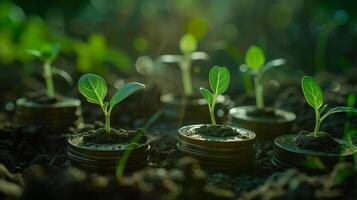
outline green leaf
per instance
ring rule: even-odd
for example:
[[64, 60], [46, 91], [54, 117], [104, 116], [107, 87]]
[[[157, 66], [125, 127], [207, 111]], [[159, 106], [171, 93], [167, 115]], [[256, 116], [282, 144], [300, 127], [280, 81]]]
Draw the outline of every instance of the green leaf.
[[191, 34], [185, 34], [181, 39], [179, 44], [180, 48], [184, 55], [185, 54], [189, 54], [195, 51], [197, 47], [197, 42], [195, 37]]
[[32, 49], [29, 49], [25, 50], [26, 53], [34, 56], [40, 58], [42, 57], [42, 55], [41, 51], [36, 50]]
[[93, 74], [86, 74], [82, 76], [81, 77], [78, 82], [78, 87], [81, 94], [85, 96], [90, 103], [92, 103], [97, 104], [102, 106], [103, 105], [103, 101], [107, 93], [107, 89], [105, 81], [103, 78], [97, 75]]
[[245, 57], [245, 61], [247, 65], [251, 68], [255, 69], [259, 69], [264, 65], [265, 61], [265, 56], [263, 51], [258, 47], [253, 45], [248, 50]]
[[286, 63], [285, 59], [281, 59], [282, 58], [278, 59], [275, 59], [270, 61], [264, 65], [262, 69], [263, 73], [273, 68], [278, 67], [285, 64]]
[[321, 117], [321, 121], [322, 121], [332, 114], [337, 113], [343, 113], [341, 112], [349, 113], [353, 113], [357, 114], [357, 109], [353, 107], [344, 107], [340, 106], [335, 108], [334, 108], [328, 111], [325, 115]]
[[210, 71], [209, 74], [209, 80], [212, 90], [216, 95], [221, 94], [224, 92], [225, 92], [229, 85], [230, 81], [230, 74], [227, 68], [225, 67], [214, 66]]
[[316, 110], [317, 110], [322, 106], [323, 102], [323, 96], [321, 88], [319, 86], [314, 79], [308, 76], [304, 76], [302, 80], [302, 89], [305, 97], [309, 105], [311, 106]]
[[117, 104], [133, 93], [141, 89], [145, 88], [145, 85], [140, 83], [132, 82], [133, 83], [128, 83], [126, 84], [116, 92], [112, 98], [111, 97], [110, 104], [110, 110]]
[[208, 90], [204, 88], [201, 87], [200, 89], [201, 93], [206, 100], [209, 105], [212, 105], [214, 97], [214, 94], [213, 94]]

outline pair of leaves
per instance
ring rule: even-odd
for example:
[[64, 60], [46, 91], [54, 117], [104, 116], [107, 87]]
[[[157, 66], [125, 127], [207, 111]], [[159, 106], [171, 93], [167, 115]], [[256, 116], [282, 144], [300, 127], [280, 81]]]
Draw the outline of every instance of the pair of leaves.
[[[52, 44], [54, 45], [48, 44], [46, 44], [42, 46], [40, 50], [36, 50], [30, 49], [26, 50], [27, 53], [31, 55], [35, 56], [41, 59], [45, 62], [51, 61], [50, 62], [54, 61], [57, 57], [60, 51], [60, 45], [58, 44]], [[70, 85], [73, 85], [73, 80], [71, 76], [65, 71], [61, 69], [54, 67], [52, 67], [52, 73], [60, 76], [66, 80]]]
[[262, 70], [263, 73], [271, 69], [272, 68], [280, 66], [284, 64], [285, 64], [285, 59], [275, 59], [270, 61], [265, 64], [265, 56], [263, 50], [257, 46], [253, 45], [248, 50], [245, 57], [245, 61], [248, 68], [250, 68], [255, 71]]
[[[323, 104], [323, 95], [322, 91], [320, 87], [314, 79], [308, 76], [304, 76], [302, 80], [302, 87], [303, 93], [309, 105], [311, 106], [320, 113], [326, 110], [327, 105], [322, 106]], [[333, 108], [328, 111], [321, 117], [321, 121], [322, 121], [326, 118], [332, 114], [344, 112], [349, 113], [357, 113], [357, 109], [353, 107], [348, 107], [338, 106], [340, 107]]]
[[143, 84], [134, 82], [126, 84], [121, 88], [114, 94], [109, 102], [104, 102], [104, 99], [107, 93], [107, 87], [104, 79], [98, 75], [92, 74], [85, 74], [80, 78], [78, 82], [78, 86], [80, 93], [86, 97], [89, 102], [100, 105], [105, 111], [112, 110], [112, 108], [123, 100], [130, 95], [135, 92], [146, 87]]
[[200, 90], [202, 94], [210, 106], [211, 105], [212, 105], [216, 97], [226, 91], [229, 85], [230, 81], [230, 75], [229, 70], [225, 67], [214, 66], [210, 71], [209, 74], [209, 81], [212, 91], [212, 92], [207, 89], [201, 87]]

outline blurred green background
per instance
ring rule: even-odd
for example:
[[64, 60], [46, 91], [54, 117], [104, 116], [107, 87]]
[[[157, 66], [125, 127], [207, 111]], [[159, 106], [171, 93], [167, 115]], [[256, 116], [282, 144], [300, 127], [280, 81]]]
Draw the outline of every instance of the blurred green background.
[[27, 49], [37, 49], [45, 43], [61, 43], [61, 58], [56, 64], [70, 72], [76, 79], [76, 74], [91, 72], [109, 76], [113, 73], [125, 77], [136, 76], [135, 64], [138, 57], [146, 55], [153, 59], [163, 54], [180, 54], [178, 44], [181, 36], [186, 33], [192, 33], [198, 40], [198, 49], [207, 53], [211, 58], [194, 69], [195, 73], [200, 74], [206, 79], [208, 68], [214, 64], [229, 66], [234, 76], [239, 76], [239, 67], [244, 61], [244, 55], [249, 46], [256, 44], [263, 48], [269, 61], [274, 58], [286, 58], [288, 69], [313, 73], [326, 70], [334, 72], [343, 72], [357, 65], [357, 47], [356, 43], [357, 29], [357, 1], [317, 0], [165, 0], [114, 0], [110, 1], [100, 0], [54, 0], [50, 1], [42, 0], [32, 1], [26, 0], [0, 1], [0, 64], [2, 88], [16, 81], [26, 86], [26, 78], [39, 73], [39, 62], [23, 53]]

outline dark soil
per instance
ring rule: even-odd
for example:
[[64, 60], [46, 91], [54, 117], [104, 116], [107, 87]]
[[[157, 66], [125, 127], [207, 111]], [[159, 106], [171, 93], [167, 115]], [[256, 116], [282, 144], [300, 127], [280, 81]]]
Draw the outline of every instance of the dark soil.
[[343, 148], [344, 147], [329, 134], [328, 133], [320, 132], [318, 136], [314, 136], [313, 133], [312, 133], [305, 131], [301, 131], [297, 136], [295, 139], [295, 142], [298, 148], [308, 150], [325, 152], [326, 153], [340, 153]]
[[111, 129], [111, 133], [107, 133], [105, 129], [104, 128], [100, 128], [95, 130], [91, 130], [85, 133], [86, 135], [83, 136], [83, 143], [84, 145], [93, 144], [110, 144], [125, 143], [130, 142], [133, 138], [139, 134], [144, 135], [145, 135], [145, 130], [141, 129], [135, 130], [115, 129]]
[[357, 190], [353, 189], [357, 187], [357, 170], [353, 168], [353, 166], [349, 164], [339, 163], [334, 169], [332, 173], [326, 176], [310, 176], [299, 172], [294, 169], [291, 169], [282, 173], [279, 173], [272, 176], [261, 186], [253, 190], [242, 195], [241, 199], [249, 200], [253, 200], [261, 199], [270, 200], [283, 199], [287, 200], [306, 199], [340, 199], [355, 200], [357, 197]]
[[4, 164], [11, 172], [21, 172], [31, 165], [40, 164], [44, 166], [53, 168], [55, 170], [62, 166], [66, 161], [65, 153], [66, 145], [66, 137], [63, 132], [42, 126], [32, 126], [14, 125], [6, 124], [0, 131], [0, 163]]
[[235, 136], [242, 139], [247, 139], [249, 138], [245, 135], [243, 135], [238, 131], [227, 126], [210, 126], [204, 125], [197, 128], [195, 130], [197, 135], [198, 134], [206, 136], [218, 137], [222, 137], [222, 138]]

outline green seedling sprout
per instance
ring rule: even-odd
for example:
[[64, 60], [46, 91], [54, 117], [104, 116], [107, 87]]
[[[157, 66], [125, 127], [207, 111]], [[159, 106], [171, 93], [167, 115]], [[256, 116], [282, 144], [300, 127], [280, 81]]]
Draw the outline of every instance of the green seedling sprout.
[[216, 124], [214, 113], [215, 106], [216, 100], [218, 96], [226, 91], [229, 85], [230, 81], [230, 74], [227, 68], [225, 67], [214, 66], [210, 71], [209, 74], [209, 81], [212, 92], [209, 90], [201, 87], [200, 90], [203, 96], [206, 100], [207, 101], [211, 119], [213, 125], [215, 126]]
[[30, 49], [25, 51], [29, 54], [39, 58], [43, 61], [43, 76], [45, 80], [46, 86], [46, 93], [49, 98], [53, 98], [55, 96], [55, 92], [53, 80], [53, 74], [59, 75], [60, 76], [64, 78], [68, 83], [72, 84], [74, 82], [73, 81], [70, 75], [65, 71], [56, 67], [52, 66], [53, 61], [57, 58], [59, 54], [60, 48], [58, 44], [50, 45], [51, 44], [46, 44], [42, 46], [40, 50], [36, 50]]
[[302, 90], [308, 104], [314, 109], [315, 113], [315, 120], [316, 120], [313, 134], [314, 136], [318, 136], [321, 123], [324, 120], [329, 116], [335, 113], [347, 112], [352, 113], [357, 113], [357, 109], [352, 107], [345, 107], [341, 106], [333, 108], [329, 110], [327, 110], [327, 104], [323, 105], [323, 94], [321, 89], [314, 79], [308, 76], [304, 76], [302, 80]]
[[86, 97], [88, 102], [100, 105], [101, 108], [105, 116], [105, 128], [107, 133], [110, 133], [111, 129], [110, 124], [110, 118], [113, 107], [122, 101], [127, 97], [133, 93], [146, 87], [143, 84], [134, 82], [123, 85], [112, 97], [109, 102], [104, 100], [107, 93], [107, 87], [104, 79], [98, 75], [92, 74], [85, 74], [80, 77], [78, 83], [78, 87], [81, 94]]
[[261, 48], [258, 47], [253, 45], [248, 50], [246, 54], [245, 59], [246, 64], [244, 64], [239, 68], [243, 69], [241, 68], [249, 69], [250, 73], [253, 74], [254, 78], [255, 95], [256, 99], [256, 104], [257, 108], [262, 109], [264, 108], [264, 98], [263, 85], [262, 80], [264, 73], [272, 68], [280, 66], [284, 64], [285, 64], [285, 59], [275, 59], [265, 63], [265, 57], [264, 53]]
[[181, 38], [179, 46], [181, 51], [183, 55], [164, 55], [159, 58], [161, 62], [170, 63], [178, 63], [179, 67], [180, 67], [183, 85], [184, 92], [185, 96], [191, 96], [195, 93], [194, 92], [192, 84], [191, 69], [193, 60], [207, 60], [209, 56], [205, 53], [196, 51], [197, 45], [197, 41], [195, 37], [191, 34], [186, 34]]

